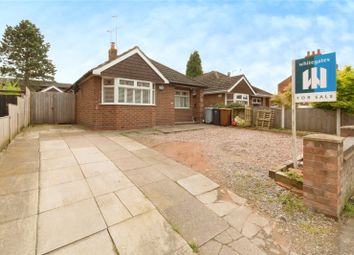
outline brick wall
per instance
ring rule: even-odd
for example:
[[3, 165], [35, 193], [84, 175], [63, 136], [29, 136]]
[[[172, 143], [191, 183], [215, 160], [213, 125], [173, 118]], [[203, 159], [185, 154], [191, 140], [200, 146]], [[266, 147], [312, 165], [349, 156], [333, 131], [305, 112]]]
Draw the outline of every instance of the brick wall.
[[222, 104], [226, 103], [225, 102], [225, 95], [224, 93], [220, 93], [218, 94], [204, 94], [204, 106], [207, 107], [211, 107], [219, 103]]
[[156, 85], [156, 106], [122, 105], [101, 105], [101, 78], [97, 76], [93, 76], [80, 84], [80, 89], [76, 95], [76, 120], [78, 124], [82, 124], [93, 129], [134, 129], [150, 127], [157, 125], [172, 125], [176, 122], [187, 121], [192, 121], [195, 116], [196, 121], [201, 121], [203, 105], [202, 90], [197, 89], [197, 94], [191, 97], [190, 109], [174, 109], [175, 88], [174, 85], [169, 85], [163, 84], [164, 88], [160, 90], [158, 85]]
[[304, 177], [304, 203], [311, 208], [321, 213], [338, 218], [344, 206], [345, 201], [353, 194], [354, 190], [354, 142], [351, 137], [346, 139], [337, 136], [322, 134], [309, 135], [304, 137], [304, 167], [303, 171]]
[[94, 76], [80, 84], [80, 89], [76, 96], [76, 120], [78, 124], [82, 124], [93, 129], [131, 129], [151, 127], [156, 126], [156, 106], [120, 105], [101, 105], [101, 77]]
[[341, 136], [344, 137], [354, 137], [354, 126], [345, 126], [341, 127]]
[[156, 112], [156, 125], [173, 125], [175, 122], [175, 115], [174, 102], [175, 90], [174, 86], [170, 85], [163, 85], [165, 89], [161, 90], [160, 91], [159, 86], [156, 86], [156, 103], [157, 107]]

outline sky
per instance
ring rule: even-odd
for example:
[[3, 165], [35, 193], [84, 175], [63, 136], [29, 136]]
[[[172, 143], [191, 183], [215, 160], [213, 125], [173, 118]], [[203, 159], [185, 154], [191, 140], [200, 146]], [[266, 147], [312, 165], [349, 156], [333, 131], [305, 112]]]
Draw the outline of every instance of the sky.
[[291, 60], [304, 57], [307, 51], [321, 49], [322, 53], [336, 52], [338, 66], [354, 65], [354, 1], [339, 0], [335, 1], [317, 0], [281, 0], [263, 1], [259, 0], [237, 1], [208, 0], [190, 1], [116, 1], [97, 0], [27, 1], [0, 1], [0, 28], [1, 38], [7, 25], [14, 26], [24, 19], [28, 19], [38, 27], [51, 47], [48, 55], [57, 68], [55, 78], [57, 82], [73, 83], [91, 68], [107, 60], [110, 41], [110, 34], [106, 31], [113, 28], [112, 16], [117, 16], [117, 40], [118, 54], [138, 45], [149, 57], [184, 74], [189, 56], [194, 50], [198, 50], [202, 60], [203, 72], [216, 70], [225, 73], [229, 72], [233, 75], [244, 73], [253, 85], [273, 93], [277, 91], [277, 84], [291, 74]]

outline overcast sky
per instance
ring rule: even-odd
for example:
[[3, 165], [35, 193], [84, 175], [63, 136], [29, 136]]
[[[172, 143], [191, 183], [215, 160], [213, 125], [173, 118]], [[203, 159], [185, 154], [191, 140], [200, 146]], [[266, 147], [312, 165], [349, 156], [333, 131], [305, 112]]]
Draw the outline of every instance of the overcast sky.
[[118, 52], [122, 52], [137, 45], [150, 57], [183, 73], [191, 51], [198, 50], [201, 56], [204, 72], [215, 70], [235, 74], [244, 73], [254, 85], [272, 92], [276, 92], [276, 85], [291, 73], [291, 59], [304, 57], [307, 50], [315, 50], [320, 48], [322, 52], [337, 52], [337, 61], [340, 67], [344, 65], [354, 65], [354, 1], [298, 1], [294, 0], [252, 1], [104, 1], [97, 1], [48, 1], [0, 1], [0, 31], [2, 35], [6, 25], [16, 25], [21, 19], [29, 19], [38, 26], [51, 46], [49, 56], [57, 67], [56, 81], [72, 83], [88, 70], [106, 60], [110, 39], [107, 30], [112, 28], [112, 15], [118, 15]]

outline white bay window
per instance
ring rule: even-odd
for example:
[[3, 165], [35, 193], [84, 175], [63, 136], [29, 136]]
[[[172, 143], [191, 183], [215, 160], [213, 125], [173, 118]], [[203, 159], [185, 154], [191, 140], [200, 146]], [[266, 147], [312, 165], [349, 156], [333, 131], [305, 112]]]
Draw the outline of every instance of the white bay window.
[[141, 81], [128, 79], [118, 78], [103, 78], [102, 87], [102, 104], [117, 104], [140, 105], [155, 105], [155, 86], [152, 82], [146, 81]]

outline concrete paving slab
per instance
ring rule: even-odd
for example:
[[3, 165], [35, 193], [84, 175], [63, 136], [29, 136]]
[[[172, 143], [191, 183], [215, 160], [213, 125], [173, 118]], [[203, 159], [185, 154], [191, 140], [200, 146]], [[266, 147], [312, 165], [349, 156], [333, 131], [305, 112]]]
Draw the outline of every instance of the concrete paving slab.
[[164, 175], [153, 165], [148, 167], [127, 171], [125, 173], [135, 185], [139, 186], [139, 187], [144, 185], [162, 180], [168, 178]]
[[233, 239], [229, 234], [227, 230], [223, 232], [222, 233], [215, 237], [215, 240], [222, 244], [226, 244], [225, 245], [230, 243], [234, 240]]
[[89, 163], [105, 161], [109, 160], [103, 153], [99, 152], [100, 153], [86, 154], [75, 154], [75, 156], [79, 164], [85, 164]]
[[71, 149], [82, 148], [92, 146], [92, 143], [91, 143], [86, 139], [80, 136], [71, 136], [69, 137], [64, 137], [64, 139], [67, 144]]
[[101, 152], [98, 148], [91, 144], [90, 146], [77, 148], [72, 148], [71, 150], [75, 156], [79, 156], [90, 155], [94, 154], [101, 153]]
[[240, 206], [232, 211], [232, 212], [224, 217], [225, 220], [239, 232], [241, 232], [244, 224], [252, 212], [253, 211], [249, 208], [245, 206]]
[[227, 229], [229, 227], [227, 223], [213, 212], [205, 207], [200, 201], [193, 197], [193, 198], [183, 201], [177, 204], [162, 211], [162, 214], [167, 220], [178, 228], [182, 236], [189, 242], [194, 242], [198, 245], [201, 245], [205, 243]]
[[87, 181], [94, 195], [95, 196], [96, 196], [128, 188], [134, 186], [134, 184], [126, 177], [122, 174], [118, 172], [114, 172], [112, 173], [106, 174], [88, 178]]
[[116, 193], [119, 198], [123, 203], [125, 206], [133, 216], [141, 214], [151, 210], [155, 208], [154, 207], [152, 203], [148, 200], [140, 190], [135, 187], [132, 187], [127, 189], [121, 190], [117, 192]]
[[39, 208], [40, 212], [42, 212], [74, 203], [92, 197], [91, 192], [85, 180], [81, 180], [79, 181], [71, 182], [44, 188], [40, 189], [40, 201]]
[[86, 178], [87, 178], [103, 174], [107, 174], [112, 172], [121, 171], [109, 160], [105, 161], [97, 162], [85, 164], [80, 165], [81, 168]]
[[178, 181], [177, 180], [178, 183], [192, 194], [194, 195], [198, 195], [215, 189], [219, 187], [219, 185], [212, 181], [208, 178], [205, 176], [201, 174], [197, 174]]
[[130, 156], [132, 157], [127, 157], [116, 160], [113, 160], [113, 162], [117, 167], [123, 171], [126, 171], [141, 168], [150, 166], [151, 164], [142, 160], [135, 156]]
[[163, 166], [159, 168], [160, 172], [162, 173], [171, 179], [175, 181], [186, 178], [187, 177], [192, 176], [196, 174], [193, 170], [181, 164], [174, 161], [172, 162], [174, 163], [169, 162], [172, 159], [167, 159], [167, 161], [170, 163], [166, 163], [166, 160], [159, 160], [162, 162], [164, 162]]
[[111, 140], [117, 143], [121, 146], [128, 150], [129, 151], [134, 151], [143, 149], [147, 148], [147, 147], [127, 137], [121, 136], [116, 136], [114, 137], [110, 137]]
[[195, 254], [191, 248], [187, 243], [186, 245], [179, 249], [175, 252], [174, 251], [173, 255], [195, 255]]
[[239, 206], [234, 203], [226, 201], [217, 201], [217, 202], [205, 205], [208, 207], [208, 208], [215, 212], [218, 216], [222, 217], [232, 212], [232, 210]]
[[6, 255], [36, 255], [36, 237], [37, 219], [37, 215], [17, 220], [1, 224], [0, 225], [0, 253]]
[[[25, 162], [19, 162], [15, 160], [12, 161], [5, 157], [4, 156], [3, 161], [0, 165], [0, 175], [1, 177], [14, 175], [27, 174], [37, 172], [39, 171], [39, 160], [35, 161]], [[19, 152], [15, 152], [16, 154]]]
[[32, 190], [30, 191], [21, 192], [17, 193], [13, 193], [6, 195], [0, 196], [0, 223], [23, 218], [37, 214], [38, 200], [38, 190]]
[[55, 158], [71, 156], [72, 154], [71, 150], [68, 148], [66, 149], [56, 150], [44, 151], [40, 153], [42, 161], [44, 159], [51, 159]]
[[107, 231], [105, 230], [83, 239], [63, 247], [56, 250], [52, 252], [46, 253], [49, 255], [99, 255], [97, 254], [104, 255], [118, 255], [115, 251], [115, 247]]
[[107, 226], [111, 226], [127, 219], [132, 217], [128, 210], [127, 209], [113, 192], [108, 194], [97, 197], [96, 196], [96, 200], [102, 213]]
[[0, 195], [31, 190], [38, 189], [38, 172], [27, 174], [2, 177], [0, 179]]
[[84, 178], [81, 171], [80, 167], [77, 165], [76, 166], [72, 166], [54, 170], [48, 171], [42, 171], [40, 175], [40, 188], [44, 188], [56, 185], [80, 180]]
[[158, 209], [162, 210], [177, 204], [185, 200], [193, 198], [193, 196], [177, 184], [170, 180], [166, 179], [161, 181], [142, 186], [141, 188], [144, 193], [154, 204]]
[[68, 156], [55, 158], [41, 160], [41, 164], [40, 169], [42, 171], [46, 171], [58, 169], [67, 167], [74, 166], [78, 165], [78, 164], [74, 156], [72, 155]]
[[218, 197], [218, 190], [214, 190], [209, 192], [196, 196], [202, 203], [207, 204], [213, 203], [216, 202], [216, 201]]
[[227, 246], [223, 246], [219, 254], [220, 255], [238, 255], [240, 254], [236, 252], [229, 247]]
[[89, 199], [80, 202], [45, 212], [40, 214], [38, 220], [38, 233], [37, 250], [38, 254], [43, 254], [93, 234], [106, 228], [106, 226], [94, 199]]
[[264, 252], [246, 238], [242, 238], [238, 240], [231, 243], [230, 246], [241, 255], [266, 255], [266, 253]]
[[218, 255], [221, 249], [222, 246], [223, 245], [213, 240], [211, 240], [209, 241], [201, 247], [198, 254], [201, 255]]
[[50, 139], [52, 140], [48, 140], [40, 141], [40, 151], [42, 152], [46, 151], [50, 151], [63, 150], [68, 149], [68, 147], [64, 140], [60, 139], [54, 140], [56, 139]]
[[243, 227], [242, 229], [242, 233], [245, 237], [250, 238], [254, 237], [261, 229], [259, 226], [249, 222], [246, 222]]
[[112, 161], [119, 161], [120, 159], [132, 157], [135, 155], [122, 147], [123, 148], [118, 150], [112, 151], [105, 151], [104, 154]]
[[186, 242], [177, 234], [160, 214], [155, 210], [142, 214], [132, 218], [119, 224], [113, 226], [108, 229], [120, 254], [129, 255], [162, 255], [171, 254], [186, 245]]

